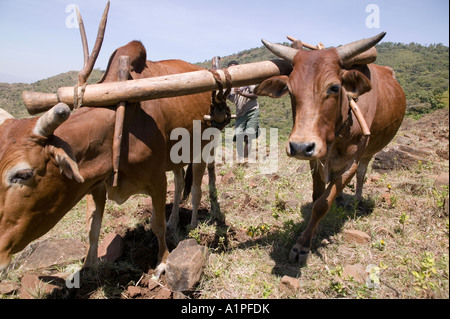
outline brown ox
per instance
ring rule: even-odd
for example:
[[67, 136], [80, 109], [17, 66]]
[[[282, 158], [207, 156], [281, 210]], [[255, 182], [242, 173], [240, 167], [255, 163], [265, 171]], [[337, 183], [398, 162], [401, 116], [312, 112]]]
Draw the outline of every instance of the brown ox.
[[[336, 197], [350, 181], [356, 173], [357, 183], [356, 196], [358, 200], [361, 196], [365, 173], [372, 156], [388, 144], [395, 135], [400, 126], [404, 116], [406, 106], [405, 95], [401, 87], [394, 78], [392, 71], [388, 68], [372, 64], [350, 68], [346, 66], [353, 58], [371, 48], [382, 39], [385, 32], [375, 37], [354, 42], [340, 47], [314, 51], [301, 50], [263, 41], [266, 46], [275, 54], [292, 63], [293, 70], [290, 76], [280, 76], [271, 78], [261, 83], [256, 93], [273, 97], [279, 97], [289, 92], [292, 104], [293, 120], [293, 127], [286, 146], [288, 156], [310, 161], [313, 179], [313, 203], [312, 213], [308, 226], [300, 236], [290, 253], [290, 260], [306, 263], [315, 229], [323, 216], [328, 212]], [[371, 136], [364, 136], [358, 123], [350, 109], [348, 97], [358, 98], [358, 105], [371, 131]]]
[[[207, 93], [135, 103], [126, 106], [119, 170], [118, 187], [112, 187], [112, 148], [115, 118], [115, 107], [105, 107], [97, 108], [83, 107], [71, 113], [67, 105], [60, 103], [39, 118], [15, 120], [2, 110], [0, 115], [0, 269], [7, 266], [13, 254], [23, 249], [28, 243], [49, 231], [83, 196], [87, 195], [87, 226], [89, 230], [89, 248], [84, 266], [93, 265], [97, 260], [97, 245], [106, 197], [121, 204], [131, 195], [141, 193], [151, 195], [153, 204], [152, 229], [159, 241], [158, 272], [163, 271], [168, 252], [165, 237], [166, 228], [165, 211], [167, 181], [165, 172], [174, 170], [179, 177], [184, 163], [174, 164], [169, 157], [170, 149], [178, 141], [170, 140], [170, 132], [176, 128], [186, 128], [191, 134], [191, 146], [192, 140], [193, 120], [202, 120], [205, 114], [209, 113], [211, 96]], [[146, 61], [145, 49], [140, 42], [134, 41], [117, 50], [112, 56], [103, 82], [117, 81], [119, 55], [130, 55], [131, 75], [134, 79], [194, 71], [200, 68], [180, 60], [171, 60], [156, 62]], [[194, 174], [194, 184], [200, 185], [205, 162], [195, 166], [202, 174]], [[202, 130], [208, 126], [202, 121]]]

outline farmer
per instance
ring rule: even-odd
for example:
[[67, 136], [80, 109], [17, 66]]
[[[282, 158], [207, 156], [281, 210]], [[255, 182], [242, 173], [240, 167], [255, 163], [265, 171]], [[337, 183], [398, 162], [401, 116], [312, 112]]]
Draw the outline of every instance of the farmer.
[[[235, 133], [234, 140], [235, 138], [238, 157], [237, 162], [240, 163], [248, 161], [248, 156], [251, 151], [252, 139], [256, 139], [258, 137], [259, 125], [259, 105], [257, 99], [257, 95], [253, 93], [256, 86], [252, 85], [238, 88], [233, 88], [228, 97], [228, 99], [236, 105], [236, 114]], [[239, 64], [238, 62], [233, 60], [228, 63], [228, 67]]]

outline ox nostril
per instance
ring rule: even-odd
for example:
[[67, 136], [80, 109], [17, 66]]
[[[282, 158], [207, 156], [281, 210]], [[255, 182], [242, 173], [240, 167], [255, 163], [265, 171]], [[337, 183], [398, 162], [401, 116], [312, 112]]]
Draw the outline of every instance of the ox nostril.
[[304, 150], [303, 152], [305, 156], [310, 157], [314, 154], [315, 148], [316, 147], [315, 143], [308, 143], [304, 144]]
[[299, 155], [305, 157], [312, 157], [316, 149], [316, 144], [312, 142], [310, 143], [302, 143], [290, 142], [289, 144], [290, 152], [290, 156], [294, 156]]

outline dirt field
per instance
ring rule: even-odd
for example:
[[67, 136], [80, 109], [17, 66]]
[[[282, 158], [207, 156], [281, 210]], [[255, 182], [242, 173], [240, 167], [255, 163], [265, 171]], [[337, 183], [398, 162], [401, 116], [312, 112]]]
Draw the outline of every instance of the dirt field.
[[[41, 298], [180, 298], [344, 298], [449, 298], [449, 255], [448, 177], [446, 186], [441, 187], [439, 181], [449, 173], [449, 110], [443, 108], [418, 120], [405, 119], [400, 132], [386, 151], [387, 156], [375, 160], [368, 172], [362, 202], [358, 204], [353, 200], [354, 184], [350, 184], [322, 222], [316, 235], [307, 267], [302, 267], [288, 262], [288, 253], [297, 236], [306, 226], [312, 208], [312, 185], [308, 163], [288, 158], [284, 152], [284, 144], [280, 142], [278, 172], [271, 174], [261, 174], [257, 164], [248, 166], [223, 164], [216, 166], [217, 192], [221, 211], [226, 217], [225, 223], [221, 223], [209, 213], [208, 176], [204, 177], [202, 201], [198, 229], [189, 229], [191, 203], [183, 203], [180, 213], [180, 232], [168, 234], [169, 249], [173, 249], [180, 240], [191, 237], [210, 249], [209, 263], [198, 286], [194, 290], [174, 295], [166, 290], [164, 276], [156, 285], [152, 277], [156, 261], [157, 241], [150, 229], [151, 200], [138, 194], [121, 206], [108, 201], [103, 224], [101, 239], [108, 233], [117, 233], [123, 238], [124, 250], [123, 256], [113, 263], [102, 263], [98, 269], [81, 273], [81, 288], [59, 291], [49, 296], [44, 294], [34, 296]], [[59, 224], [39, 241], [63, 238], [77, 238], [86, 244], [87, 238], [84, 228], [84, 209], [86, 204], [83, 200], [67, 214]], [[4, 280], [20, 283], [24, 275], [43, 272], [12, 270]], [[72, 265], [61, 266], [46, 270], [45, 274], [66, 272], [82, 265], [80, 261]], [[166, 212], [170, 214], [173, 196], [173, 177], [170, 173]], [[351, 235], [355, 230], [366, 234], [361, 243], [356, 243]], [[2, 298], [20, 298], [19, 291]], [[386, 158], [392, 161], [388, 164], [382, 164]]]

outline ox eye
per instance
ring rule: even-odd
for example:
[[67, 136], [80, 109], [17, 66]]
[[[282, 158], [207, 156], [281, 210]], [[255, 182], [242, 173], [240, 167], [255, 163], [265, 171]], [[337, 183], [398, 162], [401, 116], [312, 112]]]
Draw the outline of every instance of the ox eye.
[[10, 178], [10, 182], [13, 183], [18, 183], [26, 181], [30, 179], [34, 176], [34, 173], [32, 169], [22, 169], [24, 170], [20, 170], [16, 171], [14, 175]]
[[327, 91], [327, 94], [338, 94], [340, 92], [341, 86], [340, 84], [334, 84], [330, 86]]

